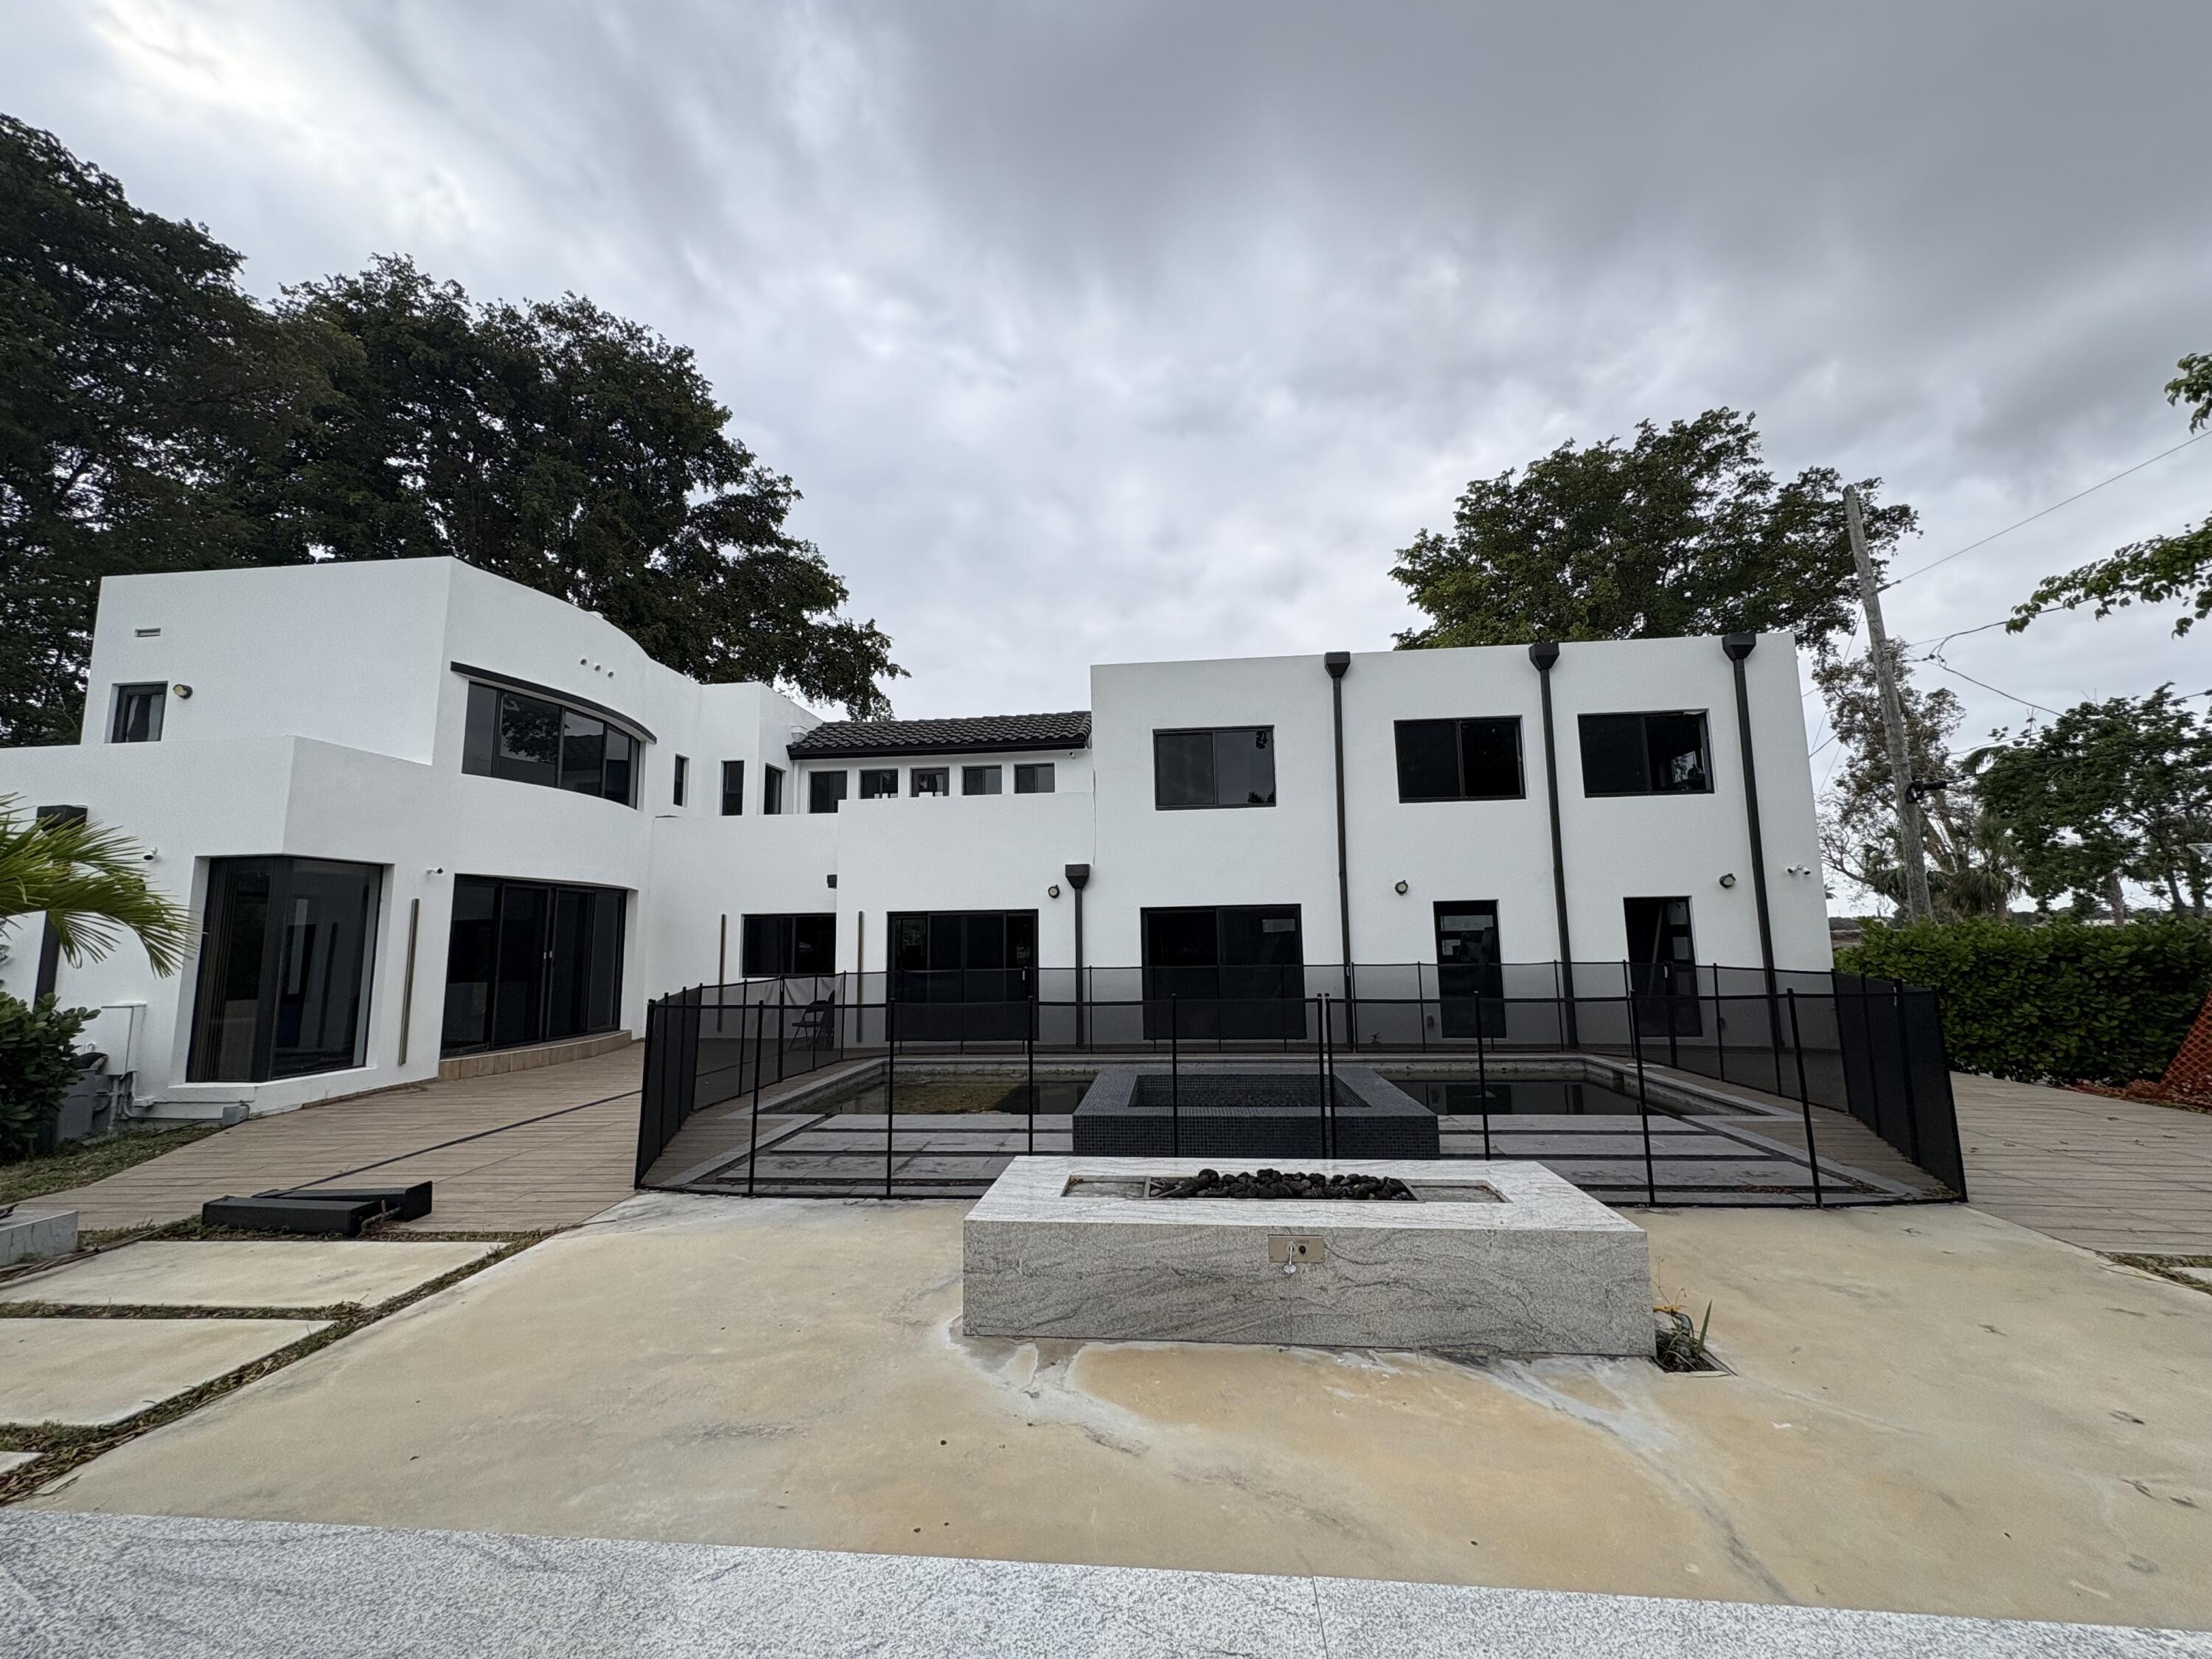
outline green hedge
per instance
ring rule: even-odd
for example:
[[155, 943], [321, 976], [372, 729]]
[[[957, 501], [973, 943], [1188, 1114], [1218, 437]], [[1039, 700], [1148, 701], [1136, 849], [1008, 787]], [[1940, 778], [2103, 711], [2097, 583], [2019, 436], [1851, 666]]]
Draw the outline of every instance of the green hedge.
[[50, 998], [34, 1006], [0, 992], [0, 1163], [29, 1157], [58, 1113], [64, 1096], [82, 1072], [76, 1054], [76, 1038], [92, 1016], [92, 1010], [58, 1010]]
[[2160, 918], [2105, 927], [2063, 921], [2033, 926], [1989, 918], [1891, 927], [1869, 923], [1863, 944], [1838, 953], [1838, 968], [1933, 988], [1942, 993], [1946, 1039], [1952, 1063], [1961, 1069], [2025, 1081], [2125, 1083], [2160, 1075], [2195, 1019], [2212, 981], [2212, 925], [2190, 919]]

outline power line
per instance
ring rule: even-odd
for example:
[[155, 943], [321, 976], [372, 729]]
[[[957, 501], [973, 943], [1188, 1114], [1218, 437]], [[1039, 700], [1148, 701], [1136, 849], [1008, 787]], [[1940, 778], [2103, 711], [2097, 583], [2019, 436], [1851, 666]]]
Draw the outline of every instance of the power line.
[[1881, 585], [1882, 592], [1983, 546], [2152, 465], [2212, 435], [2210, 428], [2172, 447], [2042, 509], [2011, 525], [1900, 575], [1893, 576]]
[[1933, 666], [2009, 701], [2017, 702], [2032, 710], [2058, 717], [2061, 712], [2009, 693], [1956, 669], [1939, 657], [1931, 655], [1928, 659]]

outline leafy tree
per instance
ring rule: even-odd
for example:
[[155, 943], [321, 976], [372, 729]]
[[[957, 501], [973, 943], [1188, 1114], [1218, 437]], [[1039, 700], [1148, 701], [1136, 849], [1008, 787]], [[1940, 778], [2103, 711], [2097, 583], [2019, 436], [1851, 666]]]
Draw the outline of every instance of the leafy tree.
[[[2212, 615], [2212, 516], [2175, 535], [2157, 537], [2124, 546], [2106, 558], [2044, 580], [2016, 611], [2007, 631], [2020, 633], [2039, 614], [2051, 608], [2074, 609], [2088, 603], [2099, 619], [2134, 603], [2160, 604], [2179, 599], [2191, 608], [2175, 620], [2173, 634], [2187, 635], [2194, 623]], [[2179, 374], [2164, 387], [2169, 403], [2190, 406], [2190, 430], [2196, 433], [2212, 420], [2212, 354], [2190, 354], [2179, 361]]]
[[[1914, 684], [1899, 641], [1890, 642], [1912, 776], [1917, 781], [1953, 786], [1925, 792], [1917, 803], [1931, 893], [1939, 917], [2002, 916], [2021, 883], [2010, 835], [1964, 782], [1954, 778], [1948, 743], [1964, 717], [1959, 698], [1946, 688], [1924, 692]], [[1841, 758], [1820, 804], [1823, 851], [1830, 866], [1902, 908], [1905, 888], [1885, 722], [1871, 655], [1847, 660], [1834, 657], [1814, 666], [1812, 677], [1825, 699]]]
[[799, 492], [726, 432], [729, 419], [689, 351], [572, 295], [556, 303], [475, 305], [457, 284], [435, 284], [404, 259], [384, 258], [362, 273], [287, 290], [287, 318], [339, 332], [359, 348], [332, 375], [338, 399], [302, 447], [300, 532], [313, 556], [356, 559], [449, 555], [604, 615], [659, 661], [703, 681], [781, 680], [805, 696], [841, 703], [857, 716], [890, 712], [878, 681], [901, 674], [878, 629], [836, 615], [848, 592], [815, 548], [784, 528]]
[[[1750, 416], [1719, 408], [1663, 428], [1642, 422], [1632, 442], [1567, 443], [1522, 469], [1471, 482], [1458, 500], [1450, 532], [1420, 530], [1391, 572], [1431, 621], [1397, 636], [1401, 647], [1671, 636], [1749, 629], [1790, 629], [1815, 647], [1850, 627], [1856, 586], [1837, 471], [1814, 466], [1781, 483], [1761, 465], [1761, 443]], [[1917, 521], [1909, 505], [1873, 506], [1879, 479], [1860, 483], [1869, 550], [1878, 562]]]
[[2028, 890], [2042, 899], [2070, 891], [2081, 905], [2102, 902], [2118, 921], [2126, 919], [2123, 878], [2164, 890], [2173, 910], [2203, 913], [2212, 864], [2193, 848], [2212, 841], [2212, 727], [2163, 685], [2142, 700], [2122, 697], [2078, 704], [2049, 722], [1968, 756], [1979, 799], [2011, 832]]
[[180, 966], [190, 938], [189, 912], [155, 890], [146, 880], [141, 848], [122, 832], [81, 818], [44, 822], [18, 811], [15, 797], [0, 797], [0, 933], [14, 920], [40, 913], [55, 930], [63, 956], [72, 963], [105, 958], [126, 933], [136, 935], [157, 974], [167, 975]]
[[114, 179], [70, 155], [52, 136], [0, 114], [0, 743], [54, 743], [75, 739], [99, 579], [107, 574], [268, 562], [285, 559], [283, 447], [312, 419], [337, 343], [311, 329], [283, 327], [236, 286], [240, 257], [198, 228], [134, 209]]

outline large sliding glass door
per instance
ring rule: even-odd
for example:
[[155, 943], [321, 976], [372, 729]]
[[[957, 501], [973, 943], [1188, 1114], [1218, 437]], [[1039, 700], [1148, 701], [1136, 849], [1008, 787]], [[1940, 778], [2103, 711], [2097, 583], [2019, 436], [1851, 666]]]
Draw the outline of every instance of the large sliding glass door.
[[1171, 1033], [1203, 1039], [1272, 1039], [1302, 1036], [1305, 1030], [1304, 963], [1299, 907], [1289, 905], [1158, 908], [1143, 911], [1144, 1034], [1150, 1039], [1165, 1040]]
[[890, 915], [890, 996], [898, 1005], [896, 1030], [901, 1040], [1020, 1040], [1030, 1028], [1035, 990], [1036, 912], [893, 913]]
[[365, 1065], [370, 983], [380, 885], [379, 867], [348, 862], [273, 857], [220, 860], [210, 865], [187, 1072], [189, 1081], [261, 1081]]
[[619, 1024], [624, 894], [620, 890], [463, 876], [456, 878], [441, 1049], [447, 1054], [523, 1046], [614, 1030]]

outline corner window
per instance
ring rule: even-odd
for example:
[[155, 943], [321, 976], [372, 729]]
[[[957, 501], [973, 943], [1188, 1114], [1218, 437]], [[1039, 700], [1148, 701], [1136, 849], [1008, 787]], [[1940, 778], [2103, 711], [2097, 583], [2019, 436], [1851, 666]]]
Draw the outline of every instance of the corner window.
[[111, 725], [110, 741], [113, 743], [140, 743], [158, 741], [161, 736], [167, 695], [166, 683], [149, 683], [117, 685]]
[[674, 757], [672, 793], [672, 805], [680, 808], [686, 805], [688, 784], [689, 761], [687, 757], [678, 755]]
[[1155, 732], [1156, 806], [1160, 810], [1223, 807], [1272, 806], [1276, 799], [1272, 727]]
[[860, 774], [859, 799], [870, 799], [896, 797], [898, 793], [898, 773], [896, 768], [885, 769], [863, 769]]
[[635, 806], [636, 764], [641, 743], [637, 737], [601, 717], [544, 699], [471, 681], [468, 692], [462, 767], [464, 773], [555, 787]]
[[763, 766], [761, 810], [763, 815], [780, 815], [782, 811], [782, 788], [785, 774], [784, 769], [773, 766]]
[[1404, 720], [1395, 722], [1395, 733], [1401, 801], [1409, 802], [1522, 798], [1524, 793], [1518, 717], [1454, 720]]
[[1711, 792], [1705, 716], [1703, 711], [1668, 712], [1580, 715], [1579, 727], [1585, 794], [1592, 797]]
[[1055, 792], [1055, 765], [1052, 763], [1016, 764], [1014, 768], [1014, 791], [1017, 794], [1052, 793]]
[[916, 768], [910, 769], [910, 794], [916, 797], [927, 795], [942, 796], [949, 793], [949, 769], [941, 767], [933, 768]]
[[817, 814], [836, 812], [847, 796], [848, 775], [844, 770], [812, 772], [808, 775], [808, 811]]
[[999, 764], [963, 766], [962, 770], [962, 793], [966, 796], [979, 795], [995, 795], [1002, 793], [1003, 769]]
[[744, 765], [743, 761], [725, 761], [722, 765], [721, 799], [721, 816], [738, 816], [743, 814], [744, 805]]
[[796, 915], [749, 915], [743, 917], [741, 972], [747, 978], [799, 974], [828, 974], [835, 972], [836, 919], [835, 914], [803, 914]]
[[378, 866], [278, 856], [211, 861], [186, 1074], [191, 1082], [258, 1081], [359, 1066], [365, 1063], [369, 990], [380, 884]]

